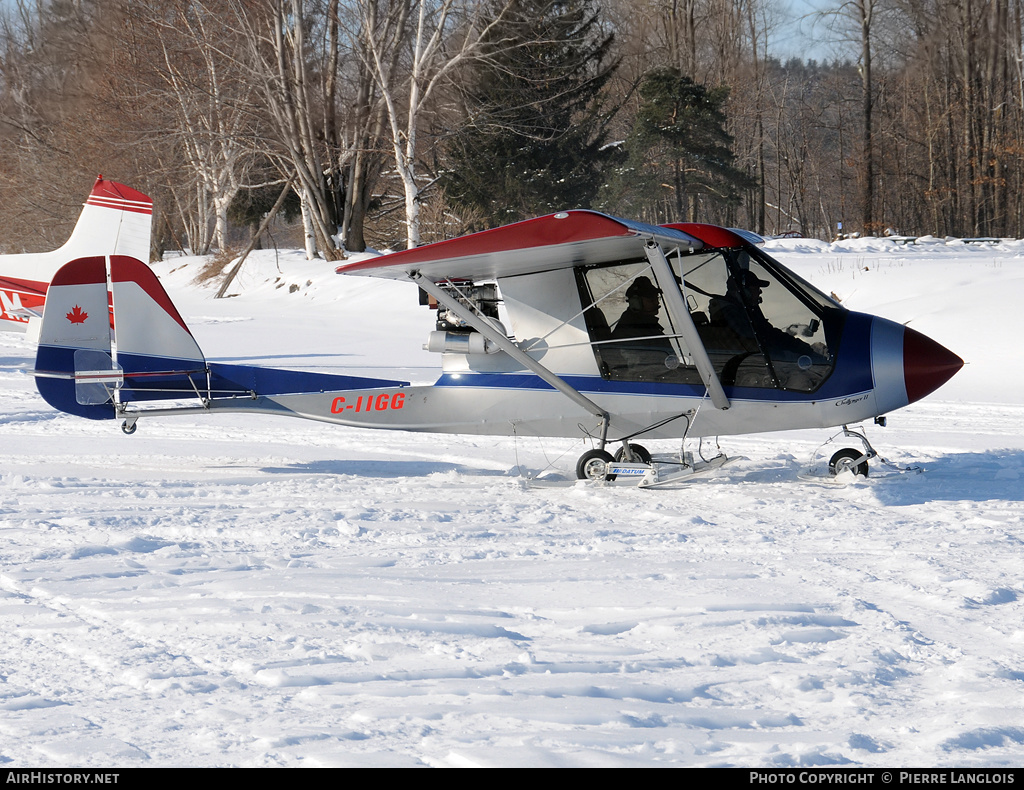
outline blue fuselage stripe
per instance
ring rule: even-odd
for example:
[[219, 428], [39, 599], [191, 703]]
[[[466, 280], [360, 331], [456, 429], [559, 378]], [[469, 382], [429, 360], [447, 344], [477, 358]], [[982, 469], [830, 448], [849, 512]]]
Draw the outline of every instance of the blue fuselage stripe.
[[[833, 372], [817, 390], [809, 392], [730, 386], [723, 387], [731, 399], [758, 401], [814, 402], [834, 399], [870, 391], [873, 387], [870, 350], [871, 316], [857, 313], [847, 313]], [[584, 394], [614, 394], [662, 397], [702, 398], [705, 392], [703, 385], [656, 382], [635, 382], [603, 379], [599, 376], [577, 375], [561, 376], [568, 384]], [[443, 374], [434, 385], [440, 387], [473, 387], [495, 389], [551, 391], [555, 389], [532, 373], [483, 373], [467, 372]]]

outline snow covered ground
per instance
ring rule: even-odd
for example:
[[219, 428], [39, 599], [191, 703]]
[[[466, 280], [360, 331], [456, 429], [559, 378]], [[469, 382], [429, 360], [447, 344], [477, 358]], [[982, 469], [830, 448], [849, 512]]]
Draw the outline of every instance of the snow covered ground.
[[[1024, 367], [1021, 356], [1024, 244], [847, 242], [842, 246], [792, 239], [768, 243], [771, 253], [852, 308], [907, 322], [964, 357], [968, 365], [938, 393], [867, 432], [890, 465], [875, 463], [871, 478], [835, 485], [804, 476], [827, 430], [722, 438], [724, 451], [744, 457], [704, 480], [666, 491], [576, 484], [571, 474], [581, 443], [371, 432], [269, 417], [231, 415], [146, 421], [128, 438], [112, 422], [88, 422], [53, 412], [34, 392], [32, 348], [18, 334], [0, 336], [0, 766], [627, 766], [1020, 765], [1024, 760], [1024, 503]], [[410, 286], [335, 276], [331, 265], [266, 252], [244, 271], [232, 300], [192, 286], [196, 259], [169, 260], [157, 270], [210, 359], [432, 381], [438, 360], [420, 349], [433, 322]]]

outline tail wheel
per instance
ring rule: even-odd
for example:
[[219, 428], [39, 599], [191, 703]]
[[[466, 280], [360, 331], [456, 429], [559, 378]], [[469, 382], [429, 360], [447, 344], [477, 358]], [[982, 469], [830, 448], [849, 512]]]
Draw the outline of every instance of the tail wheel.
[[576, 466], [576, 476], [582, 480], [603, 480], [610, 481], [615, 479], [615, 475], [608, 473], [608, 466], [614, 461], [613, 456], [605, 451], [595, 449], [582, 454]]
[[[641, 445], [631, 443], [629, 446], [635, 462], [646, 464], [650, 464], [653, 459], [649, 451]], [[625, 462], [625, 455], [624, 448], [620, 447], [615, 453], [614, 458], [614, 462]]]
[[851, 448], [845, 448], [836, 452], [829, 461], [829, 473], [834, 476], [843, 471], [850, 471], [855, 475], [867, 477], [869, 472], [868, 464], [864, 452]]

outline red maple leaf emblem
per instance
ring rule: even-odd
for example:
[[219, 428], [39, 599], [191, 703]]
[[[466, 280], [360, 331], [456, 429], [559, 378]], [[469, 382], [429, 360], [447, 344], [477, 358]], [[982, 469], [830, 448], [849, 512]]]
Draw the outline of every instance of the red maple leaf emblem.
[[76, 304], [72, 311], [66, 314], [66, 318], [72, 323], [84, 323], [88, 317], [88, 313], [84, 311]]

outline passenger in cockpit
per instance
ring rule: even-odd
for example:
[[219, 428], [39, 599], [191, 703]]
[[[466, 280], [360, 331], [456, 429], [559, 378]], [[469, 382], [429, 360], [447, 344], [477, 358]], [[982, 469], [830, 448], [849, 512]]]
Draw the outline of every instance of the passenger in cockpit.
[[[645, 276], [640, 276], [626, 289], [627, 308], [616, 323], [611, 334], [611, 339], [616, 340], [666, 335], [657, 317], [661, 305], [660, 301], [661, 291]], [[667, 340], [664, 345], [669, 348]]]
[[653, 380], [663, 376], [678, 365], [678, 360], [664, 329], [658, 319], [661, 303], [661, 292], [646, 275], [635, 278], [626, 291], [628, 306], [616, 323], [610, 335], [610, 340], [619, 342], [611, 343], [606, 351], [607, 357], [620, 359], [626, 370], [629, 378], [639, 380]]

